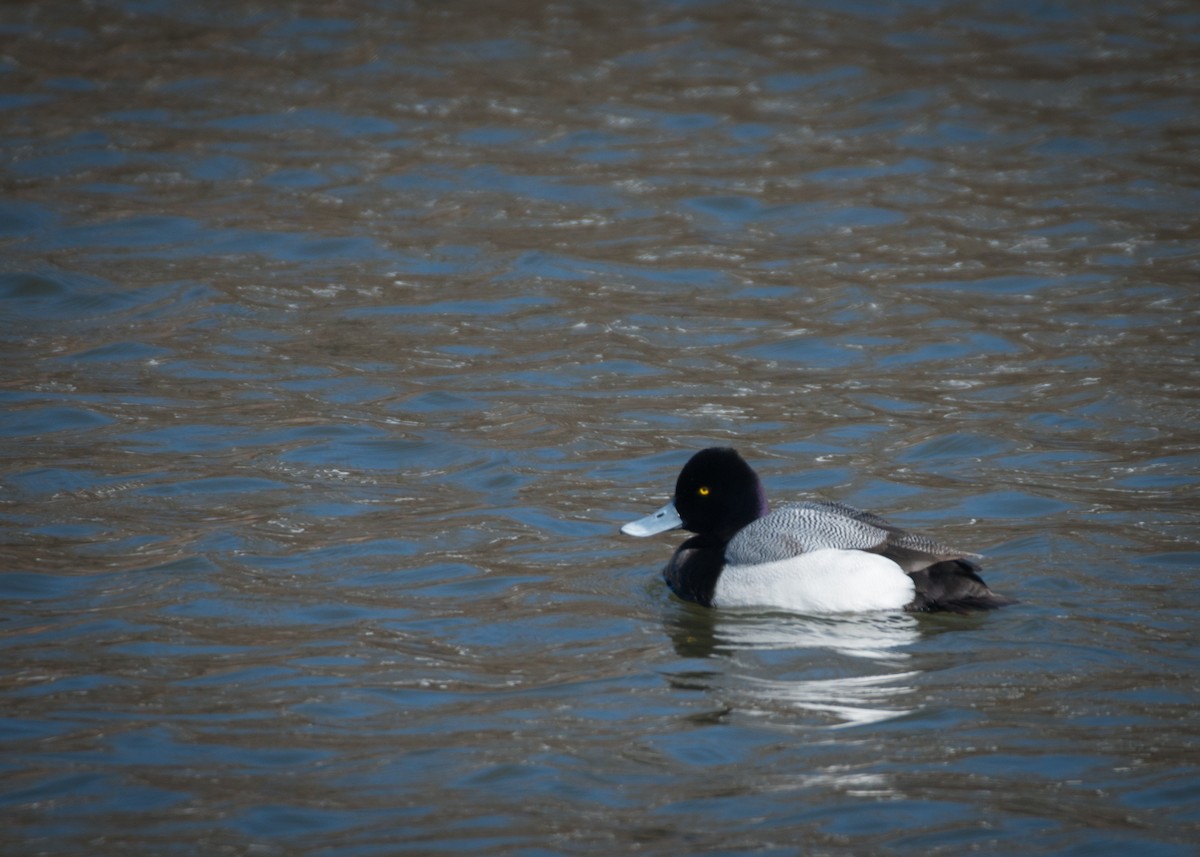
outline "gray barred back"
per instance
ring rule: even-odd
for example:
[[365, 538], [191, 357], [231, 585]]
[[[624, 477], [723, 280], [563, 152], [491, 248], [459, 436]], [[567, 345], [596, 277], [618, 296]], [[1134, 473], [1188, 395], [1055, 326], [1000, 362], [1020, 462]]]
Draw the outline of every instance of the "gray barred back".
[[736, 534], [726, 547], [725, 558], [729, 565], [751, 565], [788, 559], [806, 553], [825, 548], [868, 551], [890, 557], [906, 571], [917, 571], [942, 560], [976, 556], [940, 543], [928, 537], [899, 529], [878, 516], [840, 503], [824, 501], [806, 501], [786, 505], [750, 523]]

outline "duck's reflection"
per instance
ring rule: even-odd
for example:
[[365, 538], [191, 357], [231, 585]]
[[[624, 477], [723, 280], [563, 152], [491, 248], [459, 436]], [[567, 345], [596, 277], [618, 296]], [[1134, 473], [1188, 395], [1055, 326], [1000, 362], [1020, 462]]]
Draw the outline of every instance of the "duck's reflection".
[[690, 670], [667, 675], [674, 688], [710, 691], [720, 698], [724, 711], [741, 710], [761, 714], [807, 712], [817, 715], [824, 726], [848, 726], [879, 722], [910, 714], [913, 681], [921, 672], [907, 668], [910, 657], [905, 650], [921, 637], [917, 618], [903, 613], [856, 614], [833, 616], [808, 616], [715, 610], [680, 604], [667, 616], [667, 628], [677, 653], [687, 659], [713, 659], [712, 669]]
[[920, 674], [916, 671], [875, 675], [847, 676], [834, 679], [779, 681], [742, 677], [748, 697], [758, 701], [760, 707], [767, 710], [783, 706], [821, 714], [831, 719], [830, 726], [849, 726], [876, 723], [897, 718], [914, 712], [913, 706], [901, 707], [899, 697], [911, 694], [913, 689], [907, 682]]
[[667, 628], [678, 654], [685, 657], [711, 657], [743, 650], [807, 649], [816, 648], [874, 660], [902, 660], [908, 657], [904, 650], [920, 638], [918, 620], [910, 614], [895, 612], [812, 616], [703, 608], [688, 604], [679, 604], [667, 620]]

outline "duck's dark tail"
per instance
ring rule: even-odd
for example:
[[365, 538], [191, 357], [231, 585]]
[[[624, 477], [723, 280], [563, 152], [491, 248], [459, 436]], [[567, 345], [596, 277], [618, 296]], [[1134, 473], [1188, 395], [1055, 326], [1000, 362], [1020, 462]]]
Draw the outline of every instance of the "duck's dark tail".
[[939, 561], [923, 569], [908, 572], [916, 587], [916, 597], [904, 608], [908, 612], [929, 612], [944, 611], [960, 613], [994, 609], [1016, 603], [1017, 601], [992, 592], [979, 575], [980, 567], [969, 560], [959, 558]]

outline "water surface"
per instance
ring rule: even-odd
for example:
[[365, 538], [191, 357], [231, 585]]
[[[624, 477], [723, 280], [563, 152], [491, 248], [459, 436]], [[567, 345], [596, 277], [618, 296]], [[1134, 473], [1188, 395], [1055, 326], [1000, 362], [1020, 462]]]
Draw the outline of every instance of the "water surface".
[[[1190, 854], [1200, 832], [1197, 349], [1200, 212], [1200, 18], [1188, 3], [350, 3], [334, 4], [37, 3], [6, 7], [0, 78], [0, 419], [2, 851], [14, 854], [962, 854]], [[813, 494], [854, 503], [986, 554], [986, 580], [1022, 604], [984, 616], [802, 616], [704, 611], [671, 598], [656, 575], [678, 538], [622, 539], [617, 526], [662, 504], [688, 455], [708, 444], [735, 445], [760, 471], [774, 499]]]

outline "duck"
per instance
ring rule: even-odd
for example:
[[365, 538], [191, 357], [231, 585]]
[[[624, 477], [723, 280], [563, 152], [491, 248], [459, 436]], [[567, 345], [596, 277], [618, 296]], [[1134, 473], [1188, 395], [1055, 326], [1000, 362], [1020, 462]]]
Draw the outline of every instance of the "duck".
[[1016, 602], [991, 590], [980, 576], [980, 555], [950, 547], [926, 536], [901, 529], [874, 514], [831, 500], [807, 500], [785, 504], [771, 511], [759, 476], [734, 448], [713, 447], [696, 452], [679, 472], [673, 498], [658, 511], [621, 527], [623, 534], [643, 537], [681, 528], [694, 534], [679, 545], [661, 574], [675, 596], [708, 608], [762, 608], [812, 614], [896, 610], [912, 613], [941, 612], [967, 613], [998, 608]]

